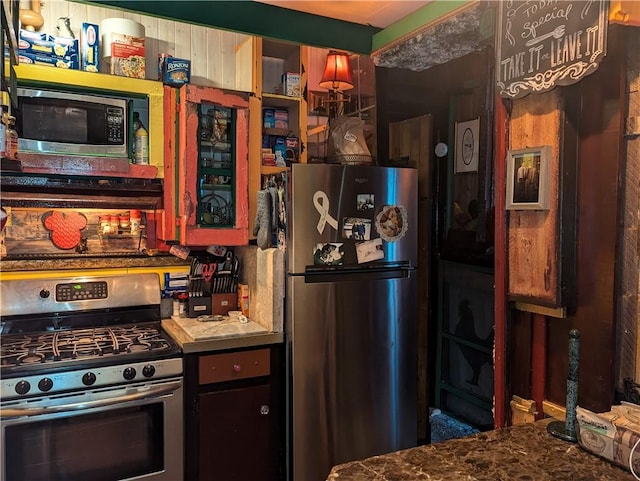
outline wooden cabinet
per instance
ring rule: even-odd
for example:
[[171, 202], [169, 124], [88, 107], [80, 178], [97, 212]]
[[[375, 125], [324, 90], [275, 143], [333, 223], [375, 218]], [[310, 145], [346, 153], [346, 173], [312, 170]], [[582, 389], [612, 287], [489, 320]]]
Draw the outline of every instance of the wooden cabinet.
[[284, 479], [284, 408], [282, 398], [282, 377], [281, 345], [215, 353], [189, 354], [185, 358], [185, 479], [204, 481], [274, 481]]
[[242, 245], [248, 243], [248, 138], [249, 104], [248, 94], [192, 85], [186, 85], [180, 88], [165, 87], [165, 154], [166, 160], [164, 193], [165, 197], [164, 240], [175, 241], [187, 246], [230, 245]]
[[[255, 68], [253, 85], [254, 95], [251, 102], [250, 139], [250, 169], [249, 178], [250, 208], [249, 217], [252, 223], [256, 213], [256, 191], [264, 187], [265, 176], [276, 175], [288, 170], [293, 155], [290, 151], [286, 166], [274, 166], [262, 165], [262, 148], [269, 148], [269, 141], [273, 142], [276, 137], [290, 137], [298, 139], [298, 146], [294, 161], [305, 163], [307, 159], [306, 143], [307, 139], [307, 101], [306, 97], [307, 77], [307, 63], [308, 47], [297, 44], [261, 38], [256, 38], [254, 45]], [[264, 128], [263, 109], [287, 111], [287, 127]], [[297, 74], [300, 80], [299, 89], [287, 92], [282, 76], [288, 73]]]

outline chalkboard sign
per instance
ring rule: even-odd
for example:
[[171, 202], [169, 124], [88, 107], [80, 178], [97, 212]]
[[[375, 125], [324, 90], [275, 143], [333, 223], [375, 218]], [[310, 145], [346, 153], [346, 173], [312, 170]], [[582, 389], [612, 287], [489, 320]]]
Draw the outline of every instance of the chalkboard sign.
[[497, 48], [496, 78], [500, 97], [519, 98], [531, 93], [541, 93], [552, 89], [557, 85], [570, 85], [596, 70], [606, 54], [606, 41], [608, 21], [608, 2], [604, 0], [508, 0], [500, 2], [500, 17]]

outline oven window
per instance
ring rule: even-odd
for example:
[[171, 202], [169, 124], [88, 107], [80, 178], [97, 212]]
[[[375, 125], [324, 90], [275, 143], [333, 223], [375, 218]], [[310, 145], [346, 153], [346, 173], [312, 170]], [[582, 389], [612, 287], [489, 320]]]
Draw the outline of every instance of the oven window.
[[161, 471], [164, 467], [163, 402], [149, 405], [53, 419], [7, 426], [5, 430], [5, 447], [6, 479], [14, 481], [92, 481], [125, 479]]

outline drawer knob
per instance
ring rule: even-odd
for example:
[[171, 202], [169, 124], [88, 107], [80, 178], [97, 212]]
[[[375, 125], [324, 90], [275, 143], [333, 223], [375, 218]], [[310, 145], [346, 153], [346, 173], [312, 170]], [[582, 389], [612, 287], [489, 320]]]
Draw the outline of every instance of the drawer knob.
[[241, 371], [241, 366], [237, 364], [234, 364], [233, 369], [233, 371], [238, 373], [239, 372]]
[[268, 415], [269, 413], [269, 406], [267, 405], [261, 405], [260, 408], [260, 414], [263, 415]]

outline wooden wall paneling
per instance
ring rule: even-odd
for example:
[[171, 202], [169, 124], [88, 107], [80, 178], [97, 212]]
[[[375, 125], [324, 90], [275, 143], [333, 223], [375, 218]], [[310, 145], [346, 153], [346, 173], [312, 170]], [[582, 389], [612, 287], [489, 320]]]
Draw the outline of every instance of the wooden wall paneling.
[[157, 70], [157, 59], [159, 53], [164, 53], [161, 49], [161, 43], [159, 39], [158, 22], [158, 18], [141, 15], [139, 21], [145, 28], [145, 45], [146, 79], [158, 79]]
[[165, 53], [174, 56], [176, 55], [175, 40], [175, 31], [174, 24], [175, 22], [161, 18], [157, 18], [158, 47], [158, 53]]
[[512, 150], [547, 145], [551, 146], [550, 191], [550, 211], [532, 211], [510, 210], [508, 218], [508, 293], [512, 300], [523, 300], [559, 308], [559, 236], [558, 213], [559, 183], [559, 165], [562, 100], [559, 88], [543, 94], [531, 95], [513, 102], [510, 130], [511, 135], [509, 148]]
[[[82, 22], [88, 21], [90, 10], [89, 12], [89, 7], [83, 4], [74, 2], [69, 2], [68, 9], [69, 15], [71, 18], [71, 24], [77, 39], [79, 39], [81, 35]], [[57, 33], [54, 27], [50, 27], [51, 34], [56, 35]], [[50, 25], [56, 25], [56, 19], [50, 19]]]
[[236, 80], [235, 63], [235, 58], [236, 40], [235, 35], [225, 35], [223, 31], [222, 33], [219, 46], [221, 52], [220, 65], [221, 78], [222, 88], [229, 89], [234, 89]]
[[175, 34], [175, 40], [174, 38], [175, 48], [174, 55], [179, 58], [191, 58], [191, 34], [192, 26], [188, 24], [180, 22], [173, 22], [173, 26]]
[[532, 314], [532, 337], [531, 360], [532, 371], [531, 382], [531, 390], [532, 398], [538, 407], [536, 415], [536, 419], [543, 419], [543, 413], [541, 408], [546, 398], [546, 375], [547, 345], [546, 341], [547, 325], [547, 319], [544, 315], [538, 314]]
[[533, 370], [532, 366], [533, 352], [533, 313], [521, 311], [514, 309], [511, 313], [507, 330], [508, 344], [506, 347], [506, 355], [509, 360], [506, 376], [508, 389], [507, 397], [510, 398], [517, 396], [524, 399], [533, 399], [532, 386], [532, 376]]
[[[41, 6], [41, 14], [44, 18], [44, 23], [39, 32], [45, 32], [53, 35], [57, 35], [56, 24], [56, 19], [63, 17], [67, 17], [69, 14], [69, 2], [54, 1], [52, 2], [44, 2]], [[74, 30], [74, 34], [79, 34], [77, 19], [72, 19], [72, 30]]]
[[[452, 187], [452, 201], [457, 203], [467, 213], [470, 201], [474, 200], [478, 201], [478, 196], [483, 193], [478, 191], [479, 185], [479, 171], [471, 172], [455, 173], [456, 145], [455, 135], [450, 142], [453, 165]], [[455, 96], [455, 122], [463, 122], [480, 117], [484, 110], [484, 106], [479, 104], [478, 95], [474, 92], [470, 92]], [[454, 214], [450, 227], [453, 229], [463, 229], [464, 227], [456, 223]], [[484, 125], [480, 125], [481, 130]]]
[[254, 92], [253, 78], [254, 58], [254, 37], [245, 35], [237, 34], [236, 39], [235, 56], [234, 54], [236, 68], [235, 69], [235, 85], [233, 89], [243, 91]]
[[223, 87], [221, 72], [222, 58], [222, 51], [220, 47], [222, 39], [222, 32], [218, 30], [208, 29], [206, 34], [207, 56], [207, 78], [211, 80], [214, 86], [219, 88]]
[[207, 28], [196, 25], [192, 25], [190, 31], [190, 36], [191, 44], [190, 51], [191, 69], [191, 82], [198, 85], [211, 86], [211, 82], [208, 78], [207, 73], [207, 62], [208, 64], [207, 52], [208, 48], [207, 43]]
[[494, 100], [494, 124], [493, 128], [494, 150], [495, 186], [501, 186], [495, 188], [495, 206], [494, 247], [495, 251], [494, 262], [494, 286], [495, 292], [494, 315], [495, 330], [494, 341], [494, 424], [497, 429], [507, 425], [507, 407], [509, 400], [507, 393], [507, 354], [510, 347], [507, 343], [510, 333], [507, 316], [507, 255], [506, 214], [505, 207], [506, 191], [505, 187], [506, 169], [505, 159], [510, 133], [507, 107], [511, 105], [511, 101], [506, 101], [496, 96]]
[[[244, 45], [251, 36], [134, 13], [61, 0], [57, 1], [43, 2], [42, 13], [46, 21], [41, 32], [57, 35], [56, 24], [57, 18], [71, 15], [71, 23], [76, 39], [80, 37], [81, 25], [84, 21], [100, 25], [105, 18], [127, 18], [138, 22], [145, 26], [145, 42], [147, 79], [157, 80], [157, 54], [163, 53], [191, 60], [192, 76], [192, 83], [234, 90], [251, 91], [251, 83], [247, 74], [251, 69], [252, 57]], [[109, 65], [102, 61], [101, 69], [104, 73], [109, 71]]]
[[[126, 11], [122, 11], [122, 18], [134, 21], [140, 23], [142, 23], [142, 15], [135, 13]], [[145, 37], [146, 35], [146, 30], [145, 32]], [[146, 47], [146, 42], [145, 45]]]
[[621, 202], [620, 181], [622, 162], [624, 84], [625, 74], [621, 54], [624, 50], [623, 27], [610, 26], [608, 34], [608, 52], [598, 70], [575, 85], [566, 88], [579, 90], [575, 101], [580, 103], [582, 113], [578, 117], [578, 168], [577, 279], [577, 304], [575, 313], [566, 319], [554, 319], [548, 323], [547, 400], [563, 405], [566, 400], [566, 388], [568, 333], [573, 327], [581, 332], [581, 357], [580, 362], [579, 405], [596, 412], [608, 411], [614, 399], [615, 387], [614, 361], [616, 357], [615, 337], [617, 304], [616, 295], [618, 270], [617, 253], [621, 231]]
[[[639, 339], [640, 319], [640, 161], [640, 136], [637, 131], [640, 127], [635, 128], [636, 132], [632, 133], [629, 125], [625, 134], [626, 161], [623, 174], [624, 208], [623, 232], [620, 257], [620, 263], [622, 270], [620, 292], [618, 298], [620, 307], [619, 314], [620, 323], [617, 329], [617, 344], [619, 348], [617, 363], [617, 387], [621, 388], [625, 377], [640, 381], [640, 343]], [[640, 53], [637, 48], [640, 43], [640, 29], [627, 28], [626, 33], [626, 50], [627, 76], [625, 89], [627, 97], [626, 118], [631, 119], [640, 117]]]
[[378, 118], [377, 129], [377, 152], [376, 157], [383, 160], [389, 153], [389, 125], [392, 120], [389, 115], [390, 108], [389, 103], [391, 102], [390, 97], [392, 90], [389, 84], [391, 69], [375, 67], [376, 85], [377, 111]]

